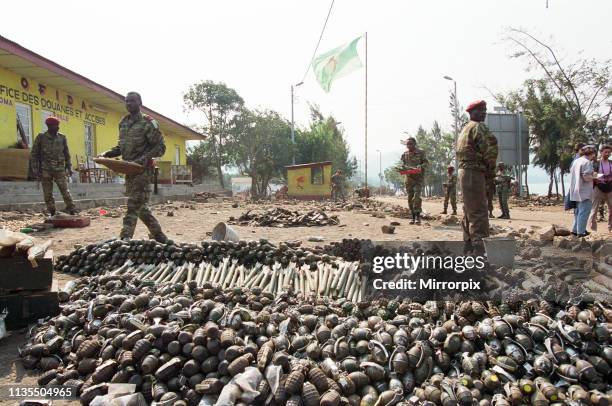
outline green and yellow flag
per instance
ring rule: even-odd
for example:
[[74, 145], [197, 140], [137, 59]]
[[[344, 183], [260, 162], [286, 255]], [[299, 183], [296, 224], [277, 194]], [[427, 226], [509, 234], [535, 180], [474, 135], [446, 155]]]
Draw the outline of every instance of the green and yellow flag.
[[361, 36], [352, 41], [317, 57], [313, 60], [312, 65], [314, 73], [318, 81], [325, 92], [329, 92], [332, 82], [339, 78], [347, 75], [363, 66], [357, 52], [356, 47], [358, 42], [361, 38]]

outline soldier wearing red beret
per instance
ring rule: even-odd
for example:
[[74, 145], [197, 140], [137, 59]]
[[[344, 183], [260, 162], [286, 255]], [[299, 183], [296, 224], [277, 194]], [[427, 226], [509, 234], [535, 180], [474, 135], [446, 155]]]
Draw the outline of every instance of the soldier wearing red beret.
[[72, 214], [76, 214], [75, 206], [68, 187], [67, 177], [72, 175], [70, 155], [66, 137], [65, 135], [59, 132], [60, 120], [56, 117], [49, 117], [44, 121], [47, 126], [47, 131], [38, 135], [35, 140], [31, 153], [31, 162], [34, 173], [41, 182], [43, 190], [44, 199], [48, 212], [52, 217], [56, 212], [55, 201], [53, 197], [53, 183], [55, 182], [64, 200], [66, 212]]
[[459, 172], [459, 180], [463, 194], [463, 209], [464, 215], [462, 223], [466, 245], [466, 251], [472, 251], [478, 254], [484, 254], [483, 238], [489, 237], [489, 226], [487, 188], [488, 181], [495, 178], [495, 169], [498, 150], [496, 138], [484, 123], [486, 115], [486, 102], [481, 99], [470, 104], [466, 110], [470, 115], [470, 120], [464, 127], [457, 141], [456, 149]]

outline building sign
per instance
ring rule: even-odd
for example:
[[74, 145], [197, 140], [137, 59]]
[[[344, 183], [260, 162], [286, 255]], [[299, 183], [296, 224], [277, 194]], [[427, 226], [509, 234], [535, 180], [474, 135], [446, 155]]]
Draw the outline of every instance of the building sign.
[[2, 83], [0, 83], [0, 105], [4, 105], [13, 106], [15, 102], [25, 103], [42, 109], [51, 111], [63, 121], [68, 121], [72, 117], [90, 122], [97, 125], [106, 125], [106, 118], [88, 111], [88, 105], [83, 99], [79, 105], [71, 95], [60, 97], [60, 93], [57, 89], [52, 93], [44, 84], [39, 84], [34, 91], [30, 90], [32, 86], [28, 80], [22, 77], [20, 81], [21, 88], [19, 88]]

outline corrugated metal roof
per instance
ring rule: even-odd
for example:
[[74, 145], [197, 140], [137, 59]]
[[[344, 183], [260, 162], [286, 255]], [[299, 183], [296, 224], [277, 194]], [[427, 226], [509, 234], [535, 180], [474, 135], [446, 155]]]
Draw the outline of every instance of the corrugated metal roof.
[[293, 165], [287, 166], [284, 168], [291, 169], [295, 169], [311, 167], [326, 165], [331, 165], [333, 161], [324, 161], [322, 162], [310, 163]]

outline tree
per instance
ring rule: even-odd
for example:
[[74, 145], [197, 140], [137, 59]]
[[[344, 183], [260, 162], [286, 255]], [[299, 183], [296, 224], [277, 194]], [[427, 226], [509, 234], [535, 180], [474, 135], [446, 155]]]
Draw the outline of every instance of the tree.
[[208, 136], [209, 150], [213, 157], [219, 180], [221, 186], [224, 187], [224, 183], [222, 167], [230, 162], [230, 159], [225, 148], [226, 137], [228, 136], [228, 129], [231, 119], [240, 112], [244, 105], [244, 101], [234, 89], [228, 87], [223, 83], [218, 83], [208, 80], [190, 86], [186, 93], [183, 96], [185, 109], [190, 110], [197, 110], [203, 113], [207, 121], [203, 128]]
[[389, 167], [384, 170], [384, 175], [386, 182], [390, 184], [393, 188], [395, 192], [396, 192], [402, 189], [404, 185], [404, 177], [399, 172], [398, 168], [403, 164], [399, 160], [393, 167]]
[[240, 113], [231, 120], [227, 149], [231, 158], [231, 164], [236, 166], [242, 173], [251, 177], [251, 194], [254, 199], [259, 199], [266, 196], [269, 183], [272, 178], [282, 176], [286, 165], [292, 162], [293, 146], [291, 142], [291, 131], [289, 122], [283, 118], [276, 112], [268, 110], [261, 111], [257, 110], [253, 111], [243, 109]]
[[564, 111], [573, 125], [569, 128], [570, 134], [569, 143], [574, 144], [578, 142], [590, 142], [598, 144], [605, 142], [612, 111], [612, 93], [610, 69], [610, 60], [600, 61], [595, 60], [579, 59], [572, 62], [565, 62], [553, 47], [523, 29], [509, 28], [505, 40], [513, 45], [518, 50], [510, 57], [519, 58], [526, 58], [528, 62], [528, 70], [536, 68], [544, 73], [543, 83], [545, 83], [547, 90], [554, 98], [560, 99]]
[[194, 181], [201, 182], [206, 178], [211, 176], [215, 171], [215, 162], [213, 158], [213, 155], [210, 150], [211, 143], [202, 141], [187, 150], [187, 164], [192, 166], [192, 170]]
[[327, 161], [333, 161], [333, 172], [337, 169], [342, 170], [346, 178], [350, 178], [353, 174], [357, 167], [357, 161], [355, 157], [350, 157], [350, 151], [342, 129], [338, 126], [338, 122], [331, 116], [325, 117], [317, 105], [311, 105], [311, 121], [309, 128], [296, 131], [296, 162], [301, 163], [305, 163]]

